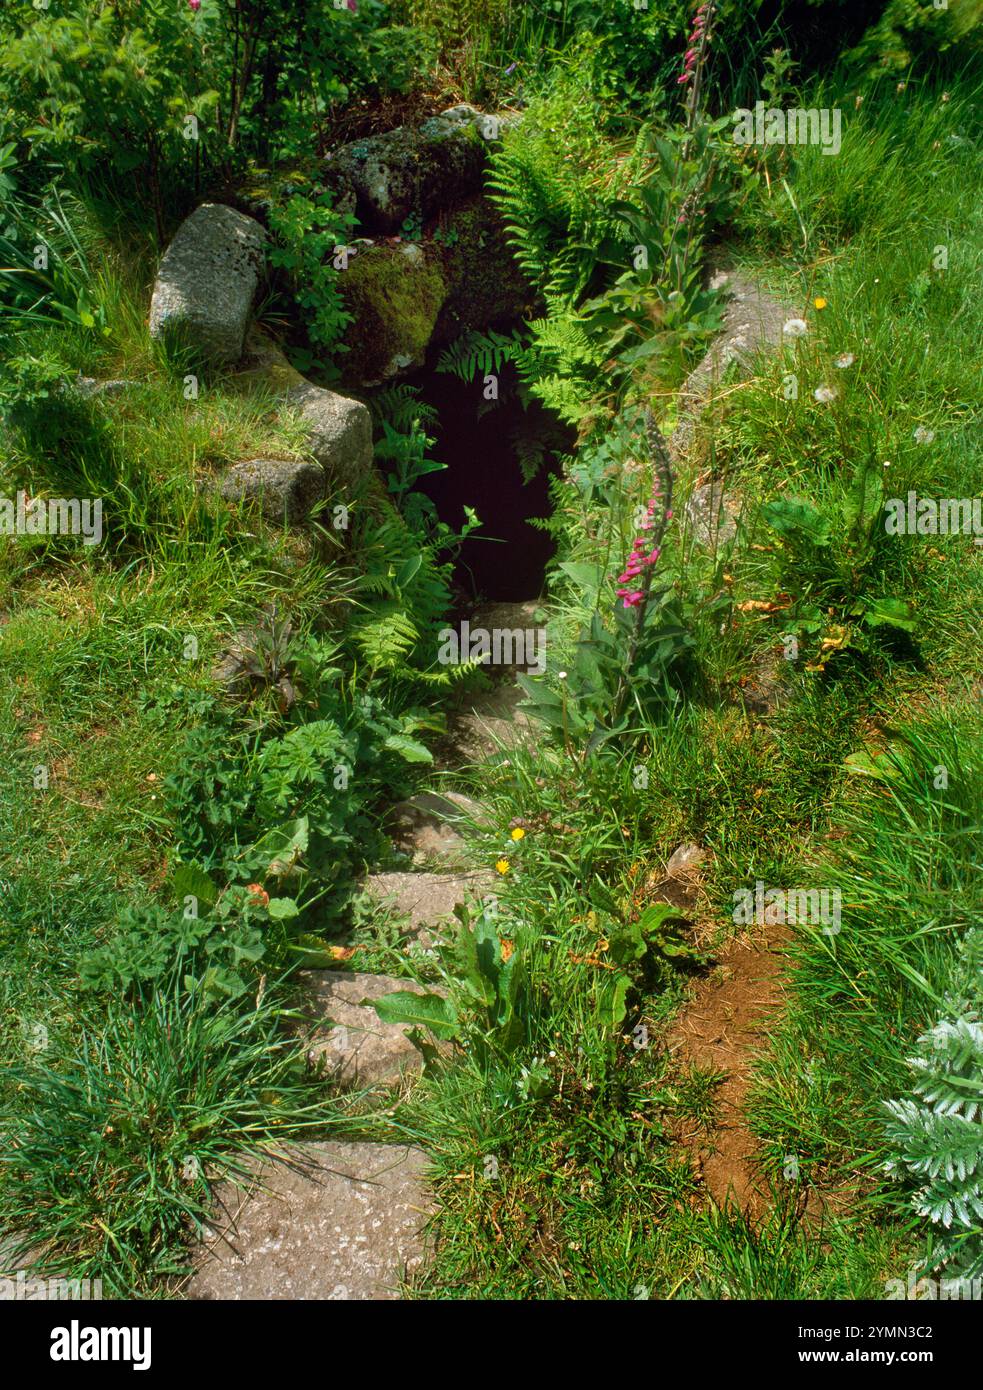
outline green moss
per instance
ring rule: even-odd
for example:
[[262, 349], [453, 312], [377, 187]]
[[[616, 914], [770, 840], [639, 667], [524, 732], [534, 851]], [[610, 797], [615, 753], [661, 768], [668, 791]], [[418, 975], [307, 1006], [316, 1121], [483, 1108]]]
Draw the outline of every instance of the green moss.
[[401, 366], [421, 365], [448, 291], [442, 264], [419, 249], [377, 245], [358, 251], [341, 280], [346, 307], [354, 318], [345, 340], [350, 350], [342, 360], [346, 380], [371, 385], [393, 375], [394, 361]]
[[448, 341], [466, 331], [486, 328], [492, 323], [521, 317], [533, 298], [533, 293], [509, 249], [498, 213], [484, 197], [478, 197], [452, 213], [445, 224], [445, 234], [453, 240], [444, 249], [445, 277], [450, 290], [442, 309], [436, 335], [439, 341]]

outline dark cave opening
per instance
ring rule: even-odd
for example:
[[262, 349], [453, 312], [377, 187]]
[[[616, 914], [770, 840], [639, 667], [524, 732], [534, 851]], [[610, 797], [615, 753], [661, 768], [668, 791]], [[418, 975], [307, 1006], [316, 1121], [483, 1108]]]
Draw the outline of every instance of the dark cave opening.
[[[437, 422], [427, 431], [436, 439], [430, 455], [447, 466], [422, 478], [417, 487], [434, 502], [439, 518], [458, 531], [465, 524], [465, 505], [474, 509], [483, 524], [462, 544], [455, 566], [454, 582], [470, 597], [498, 601], [519, 601], [538, 598], [542, 594], [546, 567], [556, 548], [550, 535], [529, 522], [550, 515], [549, 479], [560, 471], [559, 455], [572, 449], [575, 434], [537, 401], [521, 402], [515, 369], [506, 362], [497, 375], [498, 400], [486, 400], [482, 377], [469, 382], [435, 370], [435, 361], [408, 380], [419, 389], [421, 400], [437, 411]], [[520, 458], [542, 456], [534, 475], [525, 481]]]

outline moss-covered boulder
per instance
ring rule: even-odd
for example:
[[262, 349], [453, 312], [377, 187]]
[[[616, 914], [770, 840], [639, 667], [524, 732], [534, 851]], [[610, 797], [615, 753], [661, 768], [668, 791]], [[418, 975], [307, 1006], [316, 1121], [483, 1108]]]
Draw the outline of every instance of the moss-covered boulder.
[[378, 243], [361, 246], [341, 278], [346, 308], [354, 317], [345, 337], [348, 352], [340, 360], [345, 380], [363, 387], [374, 386], [422, 365], [448, 291], [441, 257], [414, 243]]
[[439, 248], [448, 292], [434, 330], [433, 343], [446, 344], [465, 332], [511, 321], [532, 312], [534, 296], [507, 243], [503, 225], [496, 209], [485, 197], [477, 196], [452, 212], [430, 238], [430, 244]]
[[334, 194], [336, 207], [356, 211], [362, 231], [371, 235], [396, 233], [411, 215], [425, 221], [436, 213], [469, 197], [481, 188], [489, 136], [497, 131], [495, 119], [463, 104], [422, 122], [420, 126], [406, 126], [342, 146], [327, 157], [322, 170], [324, 185]]
[[423, 367], [428, 350], [446, 344], [467, 331], [511, 321], [530, 308], [531, 292], [507, 245], [502, 227], [492, 204], [478, 196], [440, 219], [417, 243], [392, 240], [360, 243], [340, 281], [346, 307], [353, 320], [344, 338], [348, 351], [339, 361], [346, 381], [353, 386], [370, 387]]

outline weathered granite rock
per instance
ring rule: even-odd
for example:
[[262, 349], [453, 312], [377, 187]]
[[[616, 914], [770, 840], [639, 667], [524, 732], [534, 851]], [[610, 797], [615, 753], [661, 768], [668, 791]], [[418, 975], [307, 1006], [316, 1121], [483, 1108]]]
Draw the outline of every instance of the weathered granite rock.
[[373, 459], [371, 415], [369, 409], [361, 402], [305, 381], [289, 390], [285, 399], [288, 405], [299, 413], [308, 431], [308, 447], [334, 483], [343, 487], [356, 485], [371, 471]]
[[688, 452], [693, 442], [697, 423], [704, 406], [718, 388], [732, 363], [737, 377], [746, 377], [752, 369], [755, 356], [763, 350], [781, 345], [784, 325], [790, 316], [789, 308], [768, 295], [759, 284], [733, 271], [721, 270], [709, 281], [712, 288], [725, 290], [730, 298], [724, 312], [722, 328], [704, 358], [687, 378], [679, 392], [680, 418], [669, 440], [669, 455], [675, 462]]
[[325, 472], [327, 480], [332, 486], [351, 487], [373, 475], [372, 425], [370, 411], [362, 402], [310, 383], [290, 364], [282, 350], [255, 326], [249, 333], [246, 342], [246, 362], [239, 379], [270, 388], [286, 405], [298, 413], [308, 432], [308, 448]]
[[706, 851], [694, 843], [684, 843], [677, 848], [670, 857], [666, 867], [666, 873], [668, 877], [688, 877], [697, 874], [706, 857]]
[[422, 1056], [408, 1039], [409, 1025], [384, 1023], [370, 1002], [395, 991], [424, 992], [423, 988], [412, 981], [382, 975], [324, 970], [304, 970], [298, 977], [307, 997], [307, 1016], [324, 1020], [314, 1024], [307, 1041], [309, 1058], [326, 1065], [335, 1081], [348, 1085], [361, 1085], [393, 1083], [421, 1068]]
[[221, 479], [218, 490], [225, 501], [258, 501], [264, 517], [274, 523], [300, 524], [317, 501], [325, 495], [325, 472], [316, 464], [296, 461], [255, 459], [234, 465]]
[[321, 174], [325, 182], [335, 195], [335, 206], [356, 212], [364, 230], [373, 233], [395, 233], [412, 213], [424, 218], [465, 198], [480, 188], [487, 150], [485, 116], [472, 107], [459, 106], [423, 122], [419, 127], [405, 126], [340, 147], [327, 157]]
[[466, 843], [458, 829], [461, 825], [480, 823], [483, 817], [483, 808], [476, 802], [460, 793], [449, 792], [444, 794], [420, 793], [393, 806], [388, 815], [390, 836], [397, 848], [419, 861], [436, 859], [447, 865], [460, 866]]
[[685, 513], [695, 538], [700, 545], [708, 549], [727, 543], [734, 538], [741, 505], [739, 497], [724, 492], [720, 482], [711, 481], [694, 489], [686, 504]]
[[269, 1164], [255, 1171], [256, 1185], [246, 1193], [226, 1183], [216, 1193], [222, 1216], [208, 1242], [196, 1253], [196, 1270], [185, 1292], [195, 1300], [304, 1300], [367, 1301], [399, 1298], [398, 1283], [420, 1266], [426, 1254], [423, 1228], [434, 1203], [425, 1182], [426, 1157], [420, 1150], [373, 1144], [327, 1142], [290, 1149], [287, 1163]]
[[96, 378], [85, 377], [80, 374], [72, 384], [72, 388], [80, 395], [87, 397], [100, 397], [121, 395], [127, 390], [139, 385], [137, 381], [126, 379], [112, 379], [100, 380]]
[[478, 902], [495, 894], [497, 883], [495, 874], [489, 870], [446, 873], [414, 873], [392, 872], [370, 874], [364, 881], [365, 890], [376, 902], [388, 907], [395, 916], [407, 919], [405, 930], [417, 938], [422, 947], [429, 947], [443, 925], [454, 921], [454, 907], [469, 902]]
[[161, 261], [150, 306], [150, 334], [156, 339], [172, 333], [200, 350], [209, 363], [219, 366], [235, 363], [241, 355], [252, 306], [262, 269], [265, 232], [257, 221], [225, 205], [204, 204], [182, 223]]

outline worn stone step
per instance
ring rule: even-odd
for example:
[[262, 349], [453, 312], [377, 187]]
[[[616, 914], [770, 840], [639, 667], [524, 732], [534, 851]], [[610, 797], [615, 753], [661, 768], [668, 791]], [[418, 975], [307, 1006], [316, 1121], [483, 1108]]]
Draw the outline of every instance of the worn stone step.
[[[408, 1039], [409, 1026], [382, 1022], [371, 1002], [397, 990], [423, 994], [426, 989], [413, 981], [379, 974], [325, 970], [303, 970], [297, 977], [305, 996], [306, 1013], [310, 1021], [304, 1033], [309, 1060], [324, 1064], [335, 1082], [353, 1086], [394, 1083], [421, 1070], [422, 1056]], [[427, 990], [440, 992], [439, 986], [427, 986]]]
[[184, 1292], [193, 1300], [314, 1300], [347, 1301], [391, 1300], [399, 1297], [399, 1282], [419, 1267], [425, 1256], [424, 1226], [434, 1203], [425, 1181], [426, 1157], [421, 1150], [366, 1143], [329, 1142], [295, 1147], [286, 1152], [288, 1161], [257, 1167], [251, 1187], [243, 1191], [226, 1182], [216, 1189], [217, 1207], [222, 1216], [195, 1253], [196, 1270]]
[[448, 731], [437, 752], [437, 761], [440, 766], [449, 768], [482, 762], [492, 758], [508, 760], [509, 752], [521, 746], [534, 745], [535, 733], [533, 722], [519, 706], [527, 697], [519, 686], [509, 680], [476, 697], [469, 709], [453, 714], [448, 721]]
[[466, 842], [461, 832], [465, 827], [487, 824], [487, 816], [480, 804], [461, 793], [452, 791], [444, 793], [422, 792], [393, 806], [387, 816], [390, 838], [399, 850], [412, 856], [415, 863], [435, 861], [457, 870], [465, 867]]
[[792, 310], [774, 298], [755, 281], [730, 268], [721, 268], [711, 278], [710, 287], [724, 292], [727, 298], [721, 328], [704, 357], [688, 376], [678, 392], [678, 422], [668, 442], [669, 456], [677, 464], [692, 448], [701, 416], [730, 369], [740, 379], [751, 375], [757, 355], [780, 346], [786, 341], [786, 327], [792, 317]]
[[393, 915], [406, 919], [404, 930], [426, 948], [431, 946], [442, 925], [454, 920], [454, 907], [467, 903], [478, 903], [484, 898], [494, 896], [499, 882], [492, 870], [412, 873], [396, 872], [376, 873], [368, 875], [363, 885], [370, 896], [381, 905], [387, 906]]

